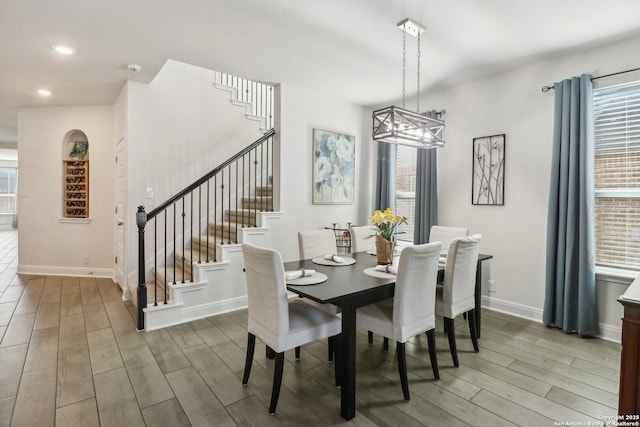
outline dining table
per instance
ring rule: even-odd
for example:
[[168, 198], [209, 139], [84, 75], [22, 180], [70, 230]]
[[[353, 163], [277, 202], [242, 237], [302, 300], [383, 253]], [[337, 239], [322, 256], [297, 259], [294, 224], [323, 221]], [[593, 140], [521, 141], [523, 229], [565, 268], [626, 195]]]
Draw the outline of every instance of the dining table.
[[[358, 308], [393, 297], [396, 278], [387, 278], [375, 277], [364, 273], [364, 270], [377, 265], [377, 257], [365, 252], [344, 255], [355, 259], [355, 263], [348, 265], [321, 265], [314, 263], [311, 259], [285, 262], [283, 267], [287, 271], [306, 269], [312, 269], [327, 276], [327, 280], [321, 283], [312, 285], [299, 285], [287, 284], [287, 289], [294, 293], [322, 304], [333, 304], [341, 309], [342, 332], [337, 338], [335, 344], [336, 374], [336, 383], [341, 389], [341, 415], [346, 421], [355, 417], [356, 403], [356, 312]], [[477, 336], [480, 337], [481, 270], [482, 262], [491, 258], [491, 255], [479, 254], [476, 276], [475, 314], [476, 318]], [[445, 265], [440, 263], [438, 274], [438, 283], [444, 279]]]

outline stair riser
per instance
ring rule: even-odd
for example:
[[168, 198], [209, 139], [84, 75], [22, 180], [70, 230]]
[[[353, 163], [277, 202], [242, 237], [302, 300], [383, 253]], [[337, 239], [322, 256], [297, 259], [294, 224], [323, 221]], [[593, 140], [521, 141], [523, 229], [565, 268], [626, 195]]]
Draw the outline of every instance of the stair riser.
[[[230, 241], [235, 243], [237, 240], [237, 234], [236, 229], [234, 224], [229, 228], [225, 222], [224, 229], [222, 231], [220, 224], [216, 224], [216, 228], [210, 223], [209, 230], [209, 244], [213, 246], [214, 234], [216, 238], [216, 244], [227, 243]], [[238, 230], [240, 230], [240, 226], [238, 226]]]
[[[251, 212], [247, 211], [243, 213], [237, 213], [233, 211], [225, 213], [225, 219], [223, 222], [225, 227], [227, 226], [226, 222], [230, 221], [238, 224], [238, 229], [243, 225], [249, 225], [254, 226], [257, 224], [256, 219], [256, 212], [252, 210]], [[235, 233], [235, 226], [233, 223], [232, 226], [231, 233]]]
[[262, 211], [271, 211], [273, 207], [273, 203], [271, 198], [268, 200], [258, 200], [242, 199], [242, 209], [248, 209]]
[[257, 187], [255, 192], [256, 196], [271, 196], [273, 195], [273, 191], [272, 187], [268, 186], [270, 187]]
[[[173, 282], [181, 283], [183, 280], [183, 271], [181, 267], [176, 264], [175, 269], [176, 281], [173, 280], [174, 274], [174, 265], [167, 266], [167, 271], [168, 283], [175, 283]], [[164, 267], [158, 269], [157, 278], [159, 287], [162, 288], [165, 283], [164, 271]], [[189, 267], [184, 270], [184, 281], [186, 282], [191, 281], [190, 271]]]

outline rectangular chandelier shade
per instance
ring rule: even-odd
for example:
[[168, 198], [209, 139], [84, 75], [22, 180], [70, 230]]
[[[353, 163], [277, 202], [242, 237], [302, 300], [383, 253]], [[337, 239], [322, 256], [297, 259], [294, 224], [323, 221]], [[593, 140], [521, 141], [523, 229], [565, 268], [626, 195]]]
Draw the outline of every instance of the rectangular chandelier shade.
[[390, 106], [373, 112], [373, 140], [389, 143], [409, 146], [421, 149], [427, 149], [444, 147], [444, 121], [430, 117], [395, 106]]

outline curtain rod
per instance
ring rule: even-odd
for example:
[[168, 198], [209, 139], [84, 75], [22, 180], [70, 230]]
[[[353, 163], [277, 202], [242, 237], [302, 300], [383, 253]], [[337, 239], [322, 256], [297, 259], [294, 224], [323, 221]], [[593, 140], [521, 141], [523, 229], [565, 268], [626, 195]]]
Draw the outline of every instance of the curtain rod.
[[[640, 68], [634, 68], [636, 69], [631, 69], [623, 71], [608, 74], [591, 78], [591, 82], [592, 81], [599, 79], [618, 75], [636, 71], [640, 71]], [[554, 85], [548, 86], [543, 86], [541, 90], [541, 91], [546, 93], [550, 90], [555, 88], [555, 83]]]

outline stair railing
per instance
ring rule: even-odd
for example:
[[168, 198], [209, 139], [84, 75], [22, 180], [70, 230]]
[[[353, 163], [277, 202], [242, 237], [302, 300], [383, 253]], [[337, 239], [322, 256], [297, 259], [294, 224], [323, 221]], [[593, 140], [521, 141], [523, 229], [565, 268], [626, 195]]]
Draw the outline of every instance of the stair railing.
[[[271, 129], [254, 142], [147, 214], [143, 205], [139, 206], [136, 215], [138, 230], [138, 283], [137, 292], [138, 314], [138, 330], [144, 330], [144, 310], [147, 306], [146, 272], [153, 268], [154, 306], [158, 306], [158, 258], [164, 259], [162, 303], [167, 304], [169, 277], [174, 284], [193, 281], [193, 263], [217, 262], [217, 245], [236, 243], [239, 229], [246, 227], [256, 227], [258, 211], [273, 211], [273, 197], [258, 198], [258, 191], [269, 186], [273, 171], [275, 130]], [[178, 252], [179, 248], [183, 248], [195, 231], [200, 236], [195, 254], [194, 243], [190, 243], [189, 258], [186, 251]], [[151, 221], [153, 225], [152, 238], [145, 236], [145, 228]], [[152, 254], [148, 259], [145, 253], [145, 242], [153, 247]], [[242, 208], [243, 201], [248, 201], [249, 209]], [[169, 261], [173, 261], [171, 270], [166, 266]]]
[[220, 72], [216, 72], [216, 83], [236, 89], [236, 96], [237, 100], [250, 104], [251, 114], [255, 116], [265, 118], [265, 123], [267, 128], [273, 128], [273, 122], [274, 100], [273, 86], [267, 84], [246, 79]]

